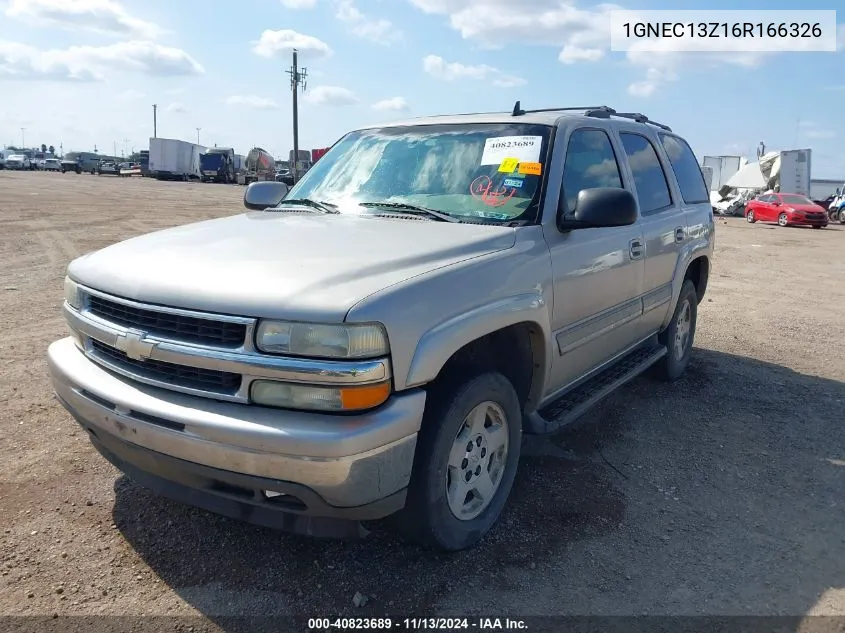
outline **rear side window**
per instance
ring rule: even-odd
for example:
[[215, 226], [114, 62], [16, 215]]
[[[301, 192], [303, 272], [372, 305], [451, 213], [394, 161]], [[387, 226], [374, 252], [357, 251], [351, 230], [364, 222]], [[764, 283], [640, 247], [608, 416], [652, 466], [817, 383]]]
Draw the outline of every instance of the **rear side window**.
[[608, 135], [604, 131], [595, 129], [577, 129], [571, 134], [568, 145], [563, 174], [563, 185], [561, 195], [566, 200], [566, 209], [570, 212], [574, 210], [579, 192], [583, 190], [604, 187], [622, 188], [622, 181], [617, 159]]
[[654, 147], [648, 139], [641, 135], [630, 133], [621, 133], [620, 135], [634, 179], [641, 215], [648, 215], [659, 211], [671, 205], [672, 201], [666, 176], [661, 165]]
[[709, 196], [702, 171], [691, 148], [685, 141], [677, 137], [661, 134], [660, 138], [668, 157], [677, 180], [684, 201], [689, 204], [705, 202], [709, 202]]

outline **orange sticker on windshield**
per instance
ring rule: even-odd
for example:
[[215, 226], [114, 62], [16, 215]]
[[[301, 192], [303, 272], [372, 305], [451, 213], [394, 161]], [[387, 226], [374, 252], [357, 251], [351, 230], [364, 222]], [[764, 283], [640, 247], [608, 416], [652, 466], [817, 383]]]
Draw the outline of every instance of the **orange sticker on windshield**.
[[529, 162], [525, 163], [520, 163], [518, 173], [526, 175], [534, 175], [539, 176], [542, 172], [542, 167], [541, 163], [537, 162]]
[[511, 174], [515, 171], [520, 161], [516, 158], [504, 158], [498, 169], [498, 172], [503, 173]]

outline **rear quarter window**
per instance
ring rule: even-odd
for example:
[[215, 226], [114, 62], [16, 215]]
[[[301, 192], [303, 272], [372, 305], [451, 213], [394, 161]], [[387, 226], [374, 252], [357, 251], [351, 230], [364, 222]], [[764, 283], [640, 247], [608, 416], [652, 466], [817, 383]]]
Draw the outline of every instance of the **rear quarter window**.
[[677, 137], [665, 134], [660, 134], [660, 139], [669, 159], [673, 171], [677, 180], [684, 202], [690, 204], [696, 203], [709, 202], [709, 195], [702, 171], [694, 154], [686, 141]]

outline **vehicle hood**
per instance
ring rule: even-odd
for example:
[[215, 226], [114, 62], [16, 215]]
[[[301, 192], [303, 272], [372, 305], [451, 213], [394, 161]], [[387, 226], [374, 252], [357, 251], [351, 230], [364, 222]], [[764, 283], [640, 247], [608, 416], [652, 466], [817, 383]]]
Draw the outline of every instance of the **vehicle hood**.
[[814, 204], [789, 204], [785, 206], [795, 211], [804, 212], [823, 212], [824, 208], [818, 205]]
[[233, 315], [340, 322], [356, 303], [375, 292], [418, 275], [465, 260], [512, 247], [515, 242], [515, 229], [501, 226], [304, 213], [252, 212], [245, 214], [197, 223], [139, 236], [80, 257], [71, 263], [67, 272], [75, 281], [101, 291], [138, 301]]

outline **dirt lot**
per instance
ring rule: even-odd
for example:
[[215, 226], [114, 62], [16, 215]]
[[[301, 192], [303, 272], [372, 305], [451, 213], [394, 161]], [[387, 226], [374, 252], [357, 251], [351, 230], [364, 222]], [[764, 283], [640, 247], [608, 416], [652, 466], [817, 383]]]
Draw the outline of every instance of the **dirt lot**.
[[[0, 172], [0, 523], [0, 615], [99, 614], [205, 614], [205, 626], [225, 628], [226, 616], [301, 614], [558, 614], [845, 614], [845, 226], [816, 230], [747, 224], [739, 218], [717, 221], [717, 254], [707, 298], [700, 308], [696, 349], [687, 376], [672, 386], [641, 378], [588, 416], [583, 426], [553, 439], [528, 443], [511, 502], [499, 527], [476, 550], [451, 556], [434, 555], [403, 544], [381, 527], [367, 540], [353, 544], [308, 540], [246, 525], [157, 498], [125, 478], [98, 455], [52, 395], [45, 362], [46, 345], [66, 333], [59, 314], [65, 265], [75, 256], [137, 234], [169, 226], [239, 212], [244, 188], [77, 175]], [[358, 610], [352, 603], [356, 591], [371, 598]]]

